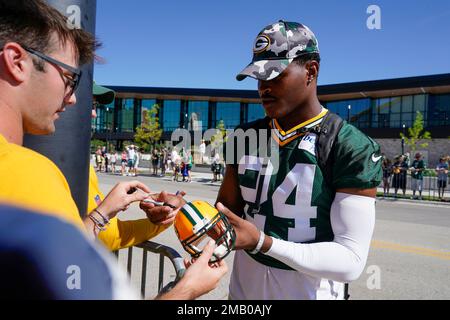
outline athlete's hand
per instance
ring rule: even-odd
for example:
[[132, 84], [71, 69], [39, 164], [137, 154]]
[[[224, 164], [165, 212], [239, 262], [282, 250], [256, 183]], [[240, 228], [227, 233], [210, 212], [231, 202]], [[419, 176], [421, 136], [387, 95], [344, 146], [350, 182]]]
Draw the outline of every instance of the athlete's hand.
[[235, 246], [235, 250], [243, 249], [252, 250], [255, 248], [259, 240], [260, 232], [257, 227], [248, 221], [243, 219], [235, 214], [223, 205], [222, 203], [218, 202], [215, 207], [226, 216], [233, 227], [235, 231], [236, 235]]
[[130, 204], [134, 202], [143, 200], [149, 196], [150, 190], [147, 186], [142, 183], [135, 180], [133, 181], [121, 182], [115, 185], [102, 202], [97, 209], [101, 213], [105, 215], [110, 219], [116, 216], [118, 212], [127, 210]]
[[140, 203], [140, 207], [146, 214], [148, 218], [152, 223], [162, 225], [172, 224], [179, 210], [187, 202], [182, 198], [186, 193], [183, 191], [179, 192], [177, 195], [168, 193], [163, 191], [155, 196], [148, 197], [153, 200], [167, 204], [163, 206], [158, 206], [152, 203], [141, 201]]

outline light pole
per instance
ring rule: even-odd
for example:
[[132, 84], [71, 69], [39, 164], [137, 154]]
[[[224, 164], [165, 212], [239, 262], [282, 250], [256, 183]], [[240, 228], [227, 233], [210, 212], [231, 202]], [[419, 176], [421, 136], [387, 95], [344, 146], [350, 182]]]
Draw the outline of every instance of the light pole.
[[108, 121], [108, 117], [109, 109], [110, 108], [106, 107], [106, 113], [104, 115], [104, 120], [106, 124], [106, 152], [109, 152], [109, 148], [108, 145], [110, 129], [110, 125]]
[[403, 135], [402, 133], [401, 146], [401, 150], [402, 150], [401, 154], [404, 155], [404, 147], [405, 139], [404, 141], [405, 131], [405, 124], [403, 124], [402, 127], [402, 131]]
[[348, 111], [347, 118], [347, 122], [350, 122], [351, 106], [352, 105], [348, 105]]

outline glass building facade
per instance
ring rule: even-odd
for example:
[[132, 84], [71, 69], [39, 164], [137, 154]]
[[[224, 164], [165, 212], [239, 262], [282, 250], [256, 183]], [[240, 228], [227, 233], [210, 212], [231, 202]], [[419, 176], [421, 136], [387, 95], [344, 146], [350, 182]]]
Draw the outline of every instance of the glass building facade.
[[[143, 113], [155, 104], [159, 106], [158, 116], [160, 121], [160, 125], [166, 137], [177, 128], [183, 128], [191, 130], [206, 130], [210, 128], [216, 128], [221, 119], [227, 129], [232, 129], [240, 124], [250, 122], [265, 117], [265, 110], [259, 102], [257, 92], [249, 91], [233, 91], [223, 100], [217, 94], [226, 94], [228, 90], [222, 90], [218, 92], [213, 89], [187, 89], [170, 89], [178, 90], [175, 95], [171, 92], [151, 93], [157, 98], [132, 98], [118, 92], [116, 99], [111, 105], [97, 107], [97, 119], [93, 119], [92, 126], [94, 132], [113, 132], [119, 135], [124, 134], [131, 140], [135, 129], [143, 122]], [[427, 93], [403, 95], [392, 94], [388, 96], [368, 97], [344, 100], [336, 99], [330, 99], [330, 95], [326, 96], [327, 100], [321, 102], [323, 106], [336, 113], [363, 131], [368, 130], [375, 138], [378, 132], [392, 132], [392, 138], [398, 137], [398, 131], [411, 127], [416, 117], [417, 112], [421, 112], [424, 118], [424, 127], [428, 130], [440, 130], [442, 137], [450, 126], [450, 73], [448, 79], [449, 84], [438, 90], [444, 93]], [[353, 95], [358, 96], [364, 95], [357, 90]], [[392, 92], [384, 89], [383, 94]], [[128, 87], [126, 92], [134, 92]], [[196, 91], [186, 93], [182, 90]], [[334, 95], [339, 96], [339, 92], [333, 92]], [[321, 98], [319, 89], [319, 100]]]
[[[118, 113], [118, 120], [115, 127], [116, 132], [135, 132], [134, 124], [141, 125], [143, 118], [143, 113], [151, 109], [153, 105], [158, 104], [160, 124], [164, 131], [170, 132], [182, 127], [191, 130], [195, 129], [204, 130], [215, 127], [222, 119], [227, 129], [233, 129], [241, 123], [253, 121], [265, 117], [264, 109], [261, 104], [253, 103], [227, 102], [218, 102], [212, 105], [207, 101], [162, 100], [158, 102], [154, 99], [143, 100], [135, 99], [122, 99]], [[424, 117], [424, 127], [450, 126], [450, 94], [434, 95], [421, 94], [415, 95], [400, 96], [372, 99], [368, 98], [325, 102], [321, 103], [327, 108], [359, 128], [394, 128], [411, 127], [419, 110]], [[113, 130], [114, 110], [118, 103], [105, 106], [98, 106], [97, 111], [97, 119], [93, 120], [93, 129], [98, 132]], [[186, 106], [183, 113], [183, 105]]]
[[[449, 125], [448, 119], [449, 105], [449, 95], [433, 95], [422, 94], [418, 95], [395, 96], [393, 97], [370, 99], [362, 99], [335, 101], [324, 103], [326, 107], [354, 125], [359, 128], [402, 128], [404, 124], [407, 127], [411, 127], [415, 119], [417, 111], [421, 112], [424, 117], [424, 126]], [[442, 119], [442, 121], [434, 121], [436, 115]], [[434, 114], [430, 114], [429, 110], [433, 110]]]

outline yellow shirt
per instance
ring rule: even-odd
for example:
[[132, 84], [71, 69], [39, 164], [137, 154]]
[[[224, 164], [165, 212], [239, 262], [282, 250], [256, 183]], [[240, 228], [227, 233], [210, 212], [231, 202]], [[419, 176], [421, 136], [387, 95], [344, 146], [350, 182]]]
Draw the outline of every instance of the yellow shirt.
[[0, 134], [0, 200], [7, 203], [58, 216], [85, 230], [85, 226], [79, 215], [78, 209], [71, 195], [69, 186], [64, 176], [54, 163], [44, 156], [32, 150], [12, 143], [8, 143], [4, 137]]
[[[128, 221], [122, 221], [116, 218], [110, 219], [110, 224], [106, 230], [99, 233], [99, 239], [111, 250], [115, 250], [132, 246], [143, 242], [154, 237], [166, 229], [169, 226], [159, 226], [152, 223], [147, 219], [134, 220]], [[89, 184], [88, 207], [88, 213], [92, 212], [101, 202], [104, 198], [103, 193], [99, 190], [98, 179], [95, 169], [90, 165]]]
[[[0, 134], [0, 201], [33, 210], [60, 217], [86, 231], [84, 224], [81, 218], [77, 207], [72, 197], [68, 183], [63, 174], [55, 164], [44, 156], [30, 149], [9, 142]], [[100, 232], [99, 239], [111, 250], [116, 250], [138, 244], [155, 236], [168, 227], [154, 225], [147, 219], [132, 221], [120, 221], [115, 217], [106, 231]], [[98, 193], [98, 182], [95, 177], [95, 187]]]

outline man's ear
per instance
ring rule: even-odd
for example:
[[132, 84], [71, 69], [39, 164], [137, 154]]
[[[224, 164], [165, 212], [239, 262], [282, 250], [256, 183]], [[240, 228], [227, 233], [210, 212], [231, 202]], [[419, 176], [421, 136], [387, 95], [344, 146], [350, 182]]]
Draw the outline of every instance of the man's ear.
[[26, 51], [18, 44], [14, 42], [9, 42], [4, 45], [2, 53], [0, 57], [4, 66], [5, 71], [14, 81], [21, 82], [25, 81], [29, 76], [30, 72], [29, 71], [33, 63]]
[[308, 83], [310, 83], [315, 79], [317, 79], [319, 71], [319, 64], [317, 61], [313, 60], [310, 61], [309, 61], [305, 64], [305, 68], [307, 71], [307, 79]]

